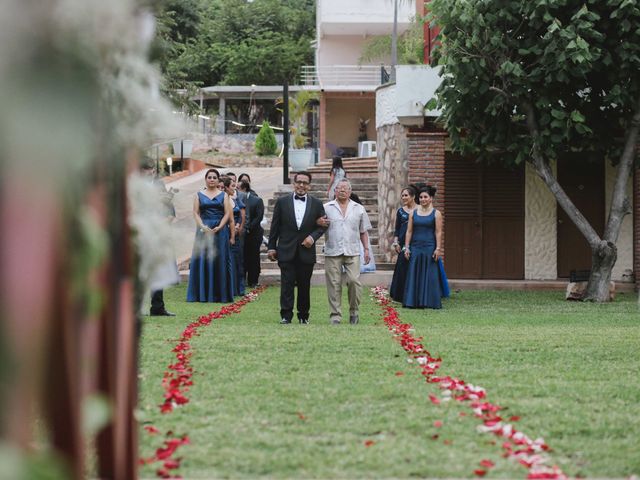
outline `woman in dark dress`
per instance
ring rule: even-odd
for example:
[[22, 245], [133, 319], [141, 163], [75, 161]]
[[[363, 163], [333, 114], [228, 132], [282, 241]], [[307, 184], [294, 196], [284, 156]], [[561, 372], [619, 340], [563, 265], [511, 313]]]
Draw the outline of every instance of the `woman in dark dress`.
[[443, 215], [433, 207], [433, 200], [437, 188], [430, 186], [426, 186], [419, 191], [419, 205], [410, 216], [405, 239], [405, 257], [409, 262], [407, 269], [406, 281], [403, 302], [403, 306], [413, 308], [430, 308], [437, 309], [441, 308], [441, 297], [449, 295], [448, 283], [441, 260], [443, 253]]
[[233, 263], [235, 271], [235, 295], [245, 295], [243, 242], [241, 240], [244, 233], [246, 215], [246, 209], [245, 205], [238, 197], [236, 190], [236, 184], [231, 177], [223, 177], [225, 192], [230, 199], [233, 206], [233, 215], [235, 234], [235, 243], [231, 245], [231, 254], [233, 259]]
[[235, 291], [235, 271], [230, 250], [231, 244], [235, 242], [235, 232], [228, 227], [232, 220], [232, 207], [230, 199], [227, 194], [218, 188], [219, 174], [216, 169], [208, 169], [205, 175], [206, 188], [196, 193], [194, 201], [193, 212], [197, 227], [196, 236], [190, 266], [190, 271], [187, 295], [187, 302], [232, 302]]
[[411, 185], [402, 190], [401, 195], [402, 206], [397, 210], [394, 234], [392, 246], [397, 255], [397, 259], [391, 284], [389, 290], [390, 297], [395, 301], [399, 302], [403, 301], [408, 262], [404, 255], [402, 246], [404, 245], [406, 233], [410, 215], [416, 207], [416, 191]]

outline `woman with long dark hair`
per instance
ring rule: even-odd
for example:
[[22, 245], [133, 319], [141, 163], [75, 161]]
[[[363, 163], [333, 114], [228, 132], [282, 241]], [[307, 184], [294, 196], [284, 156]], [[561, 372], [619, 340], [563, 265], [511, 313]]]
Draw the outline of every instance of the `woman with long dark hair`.
[[404, 254], [409, 263], [408, 263], [404, 295], [402, 302], [404, 307], [415, 308], [430, 308], [437, 309], [441, 308], [441, 297], [449, 296], [448, 284], [441, 258], [444, 254], [443, 237], [443, 215], [433, 207], [433, 201], [437, 188], [427, 185], [419, 191], [419, 205], [410, 215], [404, 243]]
[[229, 196], [218, 188], [220, 175], [216, 169], [208, 169], [205, 175], [206, 189], [197, 192], [194, 199], [193, 212], [197, 228], [193, 252], [190, 264], [190, 271], [187, 295], [187, 302], [232, 302], [235, 291], [235, 270], [233, 266], [230, 248], [235, 241], [235, 232], [228, 227], [232, 221], [233, 208]]
[[397, 257], [392, 280], [389, 290], [390, 297], [397, 302], [402, 302], [404, 297], [404, 291], [408, 265], [408, 261], [404, 255], [404, 243], [410, 216], [416, 207], [416, 202], [417, 190], [412, 186], [406, 186], [401, 193], [401, 198], [402, 206], [397, 210], [392, 247], [396, 253]]
[[340, 181], [346, 178], [346, 173], [343, 167], [342, 157], [338, 156], [334, 156], [332, 162], [332, 166], [330, 176], [329, 184], [327, 192], [327, 196], [329, 201], [334, 200], [335, 196], [335, 188]]

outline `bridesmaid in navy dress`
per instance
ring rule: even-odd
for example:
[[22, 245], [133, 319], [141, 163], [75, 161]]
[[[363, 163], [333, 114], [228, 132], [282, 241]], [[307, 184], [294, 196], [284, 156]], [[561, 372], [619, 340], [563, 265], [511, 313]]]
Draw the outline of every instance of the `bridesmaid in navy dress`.
[[433, 207], [433, 200], [437, 188], [430, 186], [426, 186], [419, 191], [419, 205], [412, 213], [409, 220], [405, 241], [405, 258], [409, 261], [403, 301], [403, 306], [413, 308], [426, 308], [441, 309], [441, 297], [449, 295], [448, 283], [442, 263], [443, 245], [442, 241], [443, 219], [442, 214]]
[[231, 252], [235, 273], [235, 295], [245, 295], [243, 247], [240, 236], [244, 233], [246, 207], [244, 203], [239, 199], [236, 193], [236, 183], [232, 177], [223, 176], [224, 189], [230, 199], [233, 206], [233, 227], [235, 230], [235, 243], [231, 245]]
[[190, 265], [190, 271], [187, 295], [187, 302], [232, 302], [235, 291], [235, 270], [233, 266], [230, 248], [231, 244], [235, 242], [235, 232], [229, 228], [232, 218], [232, 207], [230, 199], [226, 193], [218, 189], [219, 173], [214, 169], [208, 169], [205, 175], [206, 185], [206, 190], [197, 192], [194, 202], [194, 215], [197, 227], [195, 242]]
[[394, 270], [392, 281], [389, 290], [390, 297], [397, 302], [403, 301], [405, 283], [407, 272], [408, 262], [404, 255], [402, 247], [404, 245], [406, 233], [410, 215], [416, 207], [415, 197], [417, 192], [411, 185], [402, 190], [401, 195], [402, 206], [397, 210], [394, 235], [392, 246], [398, 255]]

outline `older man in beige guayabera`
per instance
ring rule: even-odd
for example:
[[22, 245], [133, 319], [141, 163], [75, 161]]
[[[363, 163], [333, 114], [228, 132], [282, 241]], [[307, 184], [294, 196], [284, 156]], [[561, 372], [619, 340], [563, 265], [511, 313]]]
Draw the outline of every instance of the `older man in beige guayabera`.
[[335, 199], [324, 204], [324, 208], [329, 221], [329, 227], [325, 234], [325, 274], [330, 312], [330, 323], [339, 324], [342, 320], [341, 302], [342, 298], [342, 276], [344, 271], [348, 290], [349, 308], [349, 320], [351, 324], [357, 324], [359, 320], [359, 308], [362, 292], [362, 285], [360, 279], [360, 243], [364, 249], [364, 263], [369, 264], [370, 258], [368, 232], [372, 227], [368, 216], [363, 206], [350, 199], [352, 188], [350, 182], [345, 179], [337, 184], [335, 190]]

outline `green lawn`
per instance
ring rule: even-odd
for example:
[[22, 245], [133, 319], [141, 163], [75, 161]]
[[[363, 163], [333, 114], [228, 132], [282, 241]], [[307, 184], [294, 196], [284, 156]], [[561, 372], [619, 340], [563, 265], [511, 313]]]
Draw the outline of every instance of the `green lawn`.
[[[482, 458], [496, 462], [487, 477], [525, 478], [525, 468], [501, 457], [500, 439], [476, 431], [479, 420], [459, 413], [470, 412], [468, 406], [456, 402], [435, 406], [427, 397], [438, 392], [437, 386], [427, 384], [382, 323], [379, 308], [366, 293], [359, 325], [328, 326], [326, 291], [319, 287], [312, 290], [311, 325], [279, 326], [278, 287], [268, 288], [258, 300], [245, 306], [241, 314], [216, 321], [193, 340], [195, 376], [189, 403], [167, 415], [160, 415], [157, 406], [162, 400], [161, 378], [166, 366], [173, 361], [172, 348], [185, 326], [200, 315], [219, 309], [220, 304], [186, 304], [184, 285], [165, 291], [167, 305], [178, 317], [145, 317], [141, 347], [140, 419], [161, 429], [189, 435], [192, 444], [181, 447], [175, 456], [183, 458], [179, 474], [186, 478], [272, 477], [306, 478], [472, 477]], [[635, 295], [620, 295], [614, 304], [600, 305], [565, 302], [561, 293], [464, 291], [445, 301], [442, 311], [398, 309], [403, 322], [411, 323], [431, 353], [444, 359], [439, 374], [455, 376], [486, 389], [489, 400], [507, 408], [505, 416], [518, 415], [517, 428], [533, 438], [542, 436], [553, 449], [550, 463], [559, 465], [569, 476], [624, 477], [640, 473], [640, 316]], [[150, 456], [163, 439], [141, 430], [141, 456]], [[141, 467], [141, 477], [154, 477], [157, 465]]]

